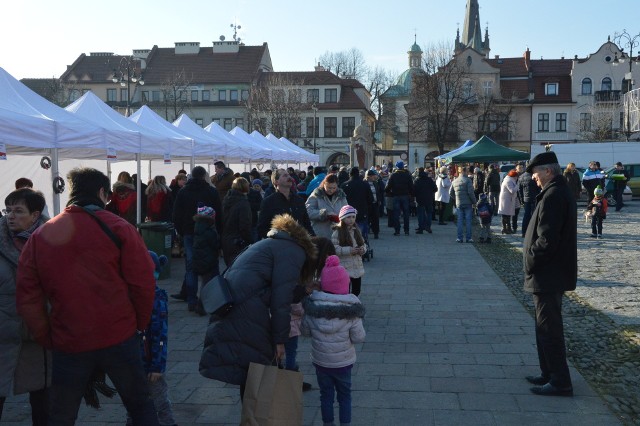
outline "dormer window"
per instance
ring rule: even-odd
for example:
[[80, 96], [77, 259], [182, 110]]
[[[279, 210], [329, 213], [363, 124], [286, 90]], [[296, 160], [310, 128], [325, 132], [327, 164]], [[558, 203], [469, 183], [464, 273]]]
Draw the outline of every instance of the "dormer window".
[[545, 95], [548, 96], [558, 96], [559, 83], [546, 83], [545, 86]]

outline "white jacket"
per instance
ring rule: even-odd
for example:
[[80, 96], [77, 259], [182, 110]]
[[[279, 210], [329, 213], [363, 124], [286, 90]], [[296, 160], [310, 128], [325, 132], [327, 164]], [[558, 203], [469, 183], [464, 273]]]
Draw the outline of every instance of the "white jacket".
[[340, 295], [332, 294], [319, 291], [314, 291], [309, 297], [304, 299], [303, 304], [305, 311], [305, 315], [302, 326], [303, 335], [312, 337], [312, 345], [311, 358], [313, 363], [319, 366], [329, 368], [339, 368], [353, 365], [356, 360], [356, 354], [354, 343], [363, 343], [366, 335], [362, 321], [365, 310], [358, 297], [352, 294]]
[[436, 180], [436, 185], [438, 189], [435, 195], [435, 201], [439, 201], [445, 203], [449, 203], [450, 199], [450, 193], [451, 181], [447, 175], [443, 175], [439, 174]]

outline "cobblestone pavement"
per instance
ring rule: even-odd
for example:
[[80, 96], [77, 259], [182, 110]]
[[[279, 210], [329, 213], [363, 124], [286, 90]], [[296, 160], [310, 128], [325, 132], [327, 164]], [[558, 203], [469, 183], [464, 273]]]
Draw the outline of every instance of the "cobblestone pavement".
[[[530, 295], [522, 294], [521, 255], [517, 249], [522, 240], [512, 235], [491, 245], [455, 243], [455, 225], [433, 226], [433, 234], [416, 235], [413, 231], [417, 222], [412, 218], [411, 235], [394, 237], [385, 217], [381, 219], [381, 239], [371, 241], [375, 257], [366, 263], [361, 298], [367, 309], [365, 321], [366, 342], [357, 346], [358, 360], [353, 370], [353, 425], [417, 425], [424, 426], [473, 425], [515, 425], [574, 426], [633, 424], [633, 399], [625, 399], [639, 375], [632, 357], [622, 363], [619, 353], [632, 354], [628, 339], [620, 337], [617, 323], [590, 306], [578, 292], [565, 306], [575, 396], [571, 398], [534, 396], [523, 376], [538, 373], [533, 320], [530, 314]], [[172, 300], [170, 304], [169, 347], [167, 377], [178, 423], [182, 425], [237, 425], [241, 419], [238, 387], [202, 378], [197, 371], [207, 319], [187, 312], [186, 304]], [[307, 381], [313, 384], [313, 390], [304, 394], [304, 425], [321, 425], [318, 387], [309, 359], [310, 341], [304, 338], [299, 345], [298, 361]], [[112, 400], [102, 399], [103, 407], [99, 411], [82, 406], [77, 424], [95, 426], [124, 424], [124, 410], [117, 396]], [[616, 217], [613, 212], [605, 225], [605, 240], [589, 241], [586, 229], [580, 233], [581, 272], [583, 252], [595, 247], [611, 247], [611, 256], [618, 252], [614, 235], [625, 235], [624, 231], [614, 231]], [[28, 399], [22, 396], [7, 399], [2, 425], [30, 425]], [[172, 278], [159, 282], [171, 294], [178, 290], [184, 269], [182, 259], [173, 259]], [[620, 316], [617, 301], [607, 303], [616, 319], [634, 317], [627, 309]], [[633, 204], [620, 215], [620, 227], [626, 225], [637, 207]], [[605, 292], [609, 282], [590, 276], [589, 280], [598, 291]], [[615, 281], [630, 286], [638, 284], [630, 277]], [[608, 376], [599, 381], [591, 378], [596, 373]]]
[[[567, 293], [563, 309], [569, 358], [573, 363], [625, 424], [640, 425], [640, 302], [637, 295], [640, 284], [638, 262], [640, 246], [638, 227], [640, 223], [640, 203], [634, 200], [619, 212], [609, 211], [603, 227], [603, 239], [592, 239], [590, 225], [580, 221], [578, 225], [578, 247], [579, 277], [576, 291]], [[500, 236], [497, 245], [477, 245], [480, 252], [518, 299], [532, 312], [532, 304], [530, 295], [522, 291], [521, 253], [522, 238], [517, 234]], [[579, 206], [579, 211], [583, 211], [584, 206]], [[494, 231], [499, 232], [499, 228], [494, 226]]]

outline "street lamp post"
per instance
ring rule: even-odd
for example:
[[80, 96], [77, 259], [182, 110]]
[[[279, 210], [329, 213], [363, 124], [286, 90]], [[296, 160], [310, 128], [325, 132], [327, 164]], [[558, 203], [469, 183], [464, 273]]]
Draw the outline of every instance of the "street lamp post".
[[317, 111], [318, 109], [315, 102], [312, 105], [312, 109], [314, 113], [313, 124], [313, 152], [315, 155], [317, 150], [316, 141], [316, 123]]
[[112, 79], [113, 83], [119, 83], [122, 88], [126, 87], [127, 89], [126, 107], [125, 116], [128, 117], [131, 115], [131, 101], [132, 97], [131, 92], [131, 84], [134, 83], [134, 89], [139, 85], [141, 86], [145, 84], [141, 70], [137, 70], [135, 57], [130, 56], [122, 56], [118, 68], [114, 68]]
[[[627, 83], [626, 92], [627, 93], [631, 91], [633, 87], [633, 76], [632, 72], [633, 68], [633, 64], [636, 60], [633, 55], [634, 49], [637, 48], [640, 43], [640, 33], [632, 36], [625, 30], [621, 33], [616, 33], [614, 36], [614, 40], [617, 45], [621, 47], [621, 56], [619, 59], [616, 53], [613, 65], [623, 64], [625, 60], [624, 47], [628, 47], [629, 51], [627, 58], [629, 62], [629, 72], [624, 76]], [[626, 106], [625, 117], [625, 134], [627, 143], [630, 140], [631, 130], [629, 108], [629, 103], [625, 102]]]

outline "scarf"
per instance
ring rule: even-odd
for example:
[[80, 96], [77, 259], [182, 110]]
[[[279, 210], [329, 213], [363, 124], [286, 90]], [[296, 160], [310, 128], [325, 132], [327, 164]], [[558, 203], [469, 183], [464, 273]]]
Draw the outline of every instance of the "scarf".
[[100, 199], [99, 197], [95, 196], [76, 195], [72, 195], [67, 203], [67, 207], [73, 205], [77, 205], [83, 207], [89, 205], [94, 205], [104, 209], [105, 207], [104, 203]]
[[9, 231], [12, 238], [25, 241], [28, 240], [32, 233], [40, 226], [44, 223], [42, 217], [40, 217], [27, 229], [16, 233]]

